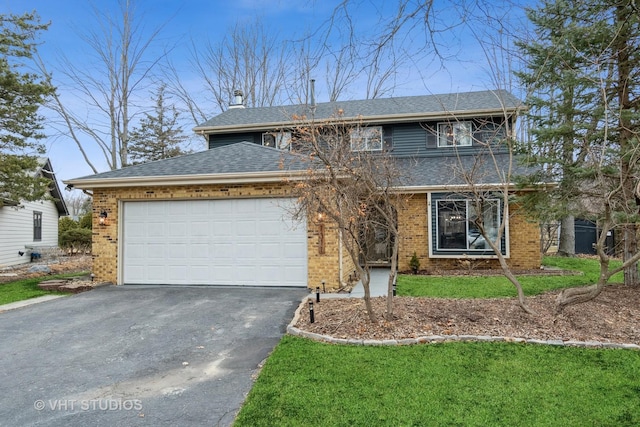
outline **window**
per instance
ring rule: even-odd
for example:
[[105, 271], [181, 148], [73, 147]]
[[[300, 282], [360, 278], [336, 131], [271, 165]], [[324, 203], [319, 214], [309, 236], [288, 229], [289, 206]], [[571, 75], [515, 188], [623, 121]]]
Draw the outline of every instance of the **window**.
[[382, 127], [378, 126], [373, 127], [359, 128], [350, 130], [350, 135], [351, 151], [382, 151]]
[[436, 219], [436, 229], [434, 235], [437, 236], [436, 243], [436, 251], [490, 251], [490, 248], [480, 231], [478, 225], [482, 224], [488, 237], [493, 240], [497, 237], [500, 220], [500, 204], [498, 199], [487, 200], [483, 203], [482, 212], [477, 212], [475, 203], [469, 200], [439, 200], [435, 201]]
[[268, 133], [262, 133], [262, 145], [283, 150], [289, 150], [291, 145], [291, 132], [272, 132]]
[[34, 211], [33, 214], [33, 240], [36, 241], [41, 241], [42, 237], [42, 214], [43, 213]]
[[453, 123], [438, 123], [438, 147], [467, 146], [472, 146], [472, 122], [455, 122]]

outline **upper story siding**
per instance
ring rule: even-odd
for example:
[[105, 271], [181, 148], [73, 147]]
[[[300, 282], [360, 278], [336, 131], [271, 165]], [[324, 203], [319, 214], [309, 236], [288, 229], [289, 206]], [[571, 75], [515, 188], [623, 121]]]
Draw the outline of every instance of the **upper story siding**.
[[[460, 154], [473, 154], [484, 148], [486, 143], [504, 140], [506, 133], [503, 118], [499, 117], [486, 118], [469, 120], [472, 124], [472, 146], [444, 147], [438, 147], [438, 123], [444, 123], [439, 121], [420, 123], [389, 124], [382, 126], [385, 149], [397, 157], [436, 157]], [[209, 149], [245, 141], [261, 145], [263, 132], [243, 132], [237, 133], [209, 134]]]

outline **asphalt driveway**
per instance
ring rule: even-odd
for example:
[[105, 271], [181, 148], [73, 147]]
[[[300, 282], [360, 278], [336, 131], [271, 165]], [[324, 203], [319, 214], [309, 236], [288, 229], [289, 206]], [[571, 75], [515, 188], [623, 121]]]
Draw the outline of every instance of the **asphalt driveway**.
[[279, 340], [306, 290], [285, 288], [161, 287], [129, 288], [109, 286], [81, 294], [0, 313], [0, 426], [35, 425], [58, 426], [177, 426], [230, 425], [252, 385], [252, 376]]

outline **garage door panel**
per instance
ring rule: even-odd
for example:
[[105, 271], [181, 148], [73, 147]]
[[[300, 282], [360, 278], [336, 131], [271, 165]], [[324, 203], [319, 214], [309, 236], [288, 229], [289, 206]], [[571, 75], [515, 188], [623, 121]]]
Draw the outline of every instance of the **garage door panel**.
[[175, 282], [183, 280], [187, 277], [188, 267], [185, 265], [172, 265], [167, 267], [166, 271], [167, 273], [167, 279], [172, 282]]
[[256, 219], [240, 219], [235, 222], [235, 232], [237, 236], [243, 237], [252, 237], [256, 236]]
[[166, 279], [166, 268], [164, 264], [149, 264], [149, 268], [147, 269], [146, 273], [148, 280], [152, 281], [152, 283], [160, 283]]
[[167, 252], [168, 246], [162, 242], [153, 242], [148, 244], [146, 250], [146, 254], [149, 259], [158, 260], [165, 260], [167, 257]]
[[168, 237], [182, 237], [186, 235], [188, 231], [188, 224], [184, 221], [184, 218], [171, 220], [168, 224], [167, 233]]
[[129, 284], [205, 284], [279, 286], [305, 286], [307, 273], [306, 226], [290, 221], [282, 207], [291, 202], [287, 199], [227, 199], [221, 200], [125, 202], [123, 212], [123, 281]]
[[211, 223], [210, 228], [211, 232], [211, 236], [216, 239], [220, 239], [226, 237], [233, 236], [233, 222], [230, 220], [217, 220]]
[[172, 243], [168, 245], [167, 252], [169, 259], [175, 260], [177, 259], [184, 260], [188, 259], [188, 252], [187, 245], [183, 243]]
[[198, 243], [193, 242], [188, 245], [188, 252], [192, 260], [197, 260], [201, 263], [201, 260], [207, 260], [210, 258], [209, 249], [210, 247], [208, 243], [204, 242]]

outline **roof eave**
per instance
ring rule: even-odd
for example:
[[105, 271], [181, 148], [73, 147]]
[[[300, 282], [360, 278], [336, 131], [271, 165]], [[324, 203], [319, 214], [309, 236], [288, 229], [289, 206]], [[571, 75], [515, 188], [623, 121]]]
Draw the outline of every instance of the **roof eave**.
[[497, 191], [505, 189], [508, 191], [539, 191], [540, 187], [545, 188], [550, 188], [557, 187], [559, 183], [538, 183], [534, 185], [525, 187], [520, 187], [514, 183], [504, 184], [506, 183], [485, 183], [483, 184], [475, 184], [471, 185], [467, 184], [424, 185], [406, 186], [399, 186], [394, 188], [394, 192], [409, 194], [415, 194], [435, 192], [467, 192], [471, 190], [478, 190], [482, 191], [493, 190]]
[[241, 184], [277, 182], [282, 182], [287, 179], [297, 180], [308, 173], [305, 171], [284, 171], [271, 172], [236, 173], [218, 174], [182, 175], [154, 176], [134, 177], [73, 179], [62, 181], [67, 185], [81, 189], [110, 188], [122, 188], [146, 186], [147, 187], [166, 186], [189, 185]]
[[[323, 122], [360, 123], [384, 124], [395, 123], [401, 123], [440, 120], [450, 119], [455, 117], [456, 119], [478, 117], [486, 117], [509, 116], [522, 110], [522, 105], [517, 107], [468, 110], [464, 110], [427, 113], [368, 116], [345, 117], [322, 119], [317, 119], [316, 122]], [[291, 120], [276, 122], [261, 123], [257, 124], [250, 123], [222, 126], [197, 126], [193, 128], [194, 132], [201, 134], [222, 133], [244, 131], [271, 131], [275, 129], [290, 128], [294, 127], [312, 120], [308, 119], [305, 121], [295, 121]]]

